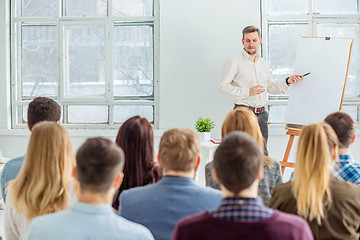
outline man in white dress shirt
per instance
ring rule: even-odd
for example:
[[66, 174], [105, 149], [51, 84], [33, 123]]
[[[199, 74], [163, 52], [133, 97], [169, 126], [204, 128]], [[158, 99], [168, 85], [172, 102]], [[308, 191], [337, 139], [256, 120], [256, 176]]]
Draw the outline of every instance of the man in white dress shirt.
[[244, 47], [241, 53], [227, 59], [224, 65], [220, 84], [218, 88], [219, 91], [234, 98], [234, 108], [241, 107], [248, 107], [257, 115], [262, 133], [264, 138], [265, 148], [265, 152], [267, 156], [268, 123], [268, 113], [265, 109], [267, 102], [267, 93], [274, 94], [278, 94], [286, 92], [290, 84], [297, 83], [303, 79], [303, 75], [293, 75], [289, 77], [284, 81], [275, 82], [271, 80], [269, 68], [265, 60], [261, 58], [257, 51], [262, 42], [260, 35], [260, 30], [254, 26], [248, 26], [243, 29], [243, 36], [242, 43]]

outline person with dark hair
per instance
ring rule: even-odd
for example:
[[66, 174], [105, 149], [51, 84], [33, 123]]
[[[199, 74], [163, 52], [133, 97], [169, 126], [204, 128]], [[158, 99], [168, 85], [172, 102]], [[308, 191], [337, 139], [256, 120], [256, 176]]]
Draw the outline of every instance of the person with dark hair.
[[200, 162], [200, 143], [199, 138], [193, 131], [183, 128], [177, 128], [166, 131], [162, 136], [159, 147], [158, 161], [163, 170], [164, 176], [161, 180], [154, 184], [135, 188], [124, 191], [120, 196], [120, 200], [119, 215], [124, 217], [129, 220], [143, 225], [149, 229], [157, 240], [170, 240], [174, 229], [177, 222], [181, 219], [186, 216], [215, 208], [221, 201], [221, 192], [215, 189], [202, 187], [197, 185], [194, 180], [195, 174]]
[[34, 219], [29, 228], [27, 239], [30, 240], [50, 240], [71, 239], [75, 240], [90, 239], [135, 239], [154, 240], [149, 230], [139, 224], [133, 223], [115, 214], [111, 206], [112, 196], [121, 183], [123, 177], [124, 155], [122, 150], [108, 139], [98, 137], [89, 139], [80, 147], [76, 155], [77, 166], [74, 170], [74, 177], [78, 180], [80, 189], [79, 198], [79, 202], [74, 203], [70, 209], [60, 212], [40, 217]]
[[142, 186], [156, 182], [161, 178], [161, 171], [159, 166], [154, 161], [155, 154], [154, 153], [154, 139], [153, 130], [151, 125], [146, 118], [142, 118], [139, 116], [134, 116], [125, 121], [121, 126], [115, 141], [117, 145], [123, 149], [125, 156], [124, 177], [123, 182], [114, 196], [113, 204], [112, 205], [114, 209], [118, 210], [119, 204], [119, 197], [122, 191], [132, 188]]
[[310, 229], [307, 223], [300, 217], [275, 211], [264, 206], [258, 197], [258, 185], [263, 176], [263, 153], [258, 144], [248, 133], [236, 131], [229, 134], [223, 139], [214, 156], [214, 177], [220, 181], [224, 197], [220, 206], [214, 210], [187, 217], [178, 222], [172, 240], [190, 240], [245, 239], [252, 240], [281, 239], [304, 240], [313, 239]]
[[336, 162], [334, 168], [334, 175], [339, 178], [349, 182], [360, 184], [360, 163], [352, 159], [350, 151], [350, 146], [355, 140], [355, 126], [354, 122], [350, 116], [344, 112], [334, 112], [326, 117], [324, 121], [330, 125], [334, 130], [338, 138], [339, 142], [339, 149], [338, 151], [339, 157]]
[[[27, 115], [28, 119], [27, 125], [29, 130], [31, 131], [34, 125], [40, 122], [45, 121], [50, 121], [54, 122], [59, 123], [61, 115], [61, 109], [60, 105], [53, 100], [49, 98], [45, 97], [37, 97], [29, 104], [28, 109]], [[5, 190], [7, 186], [8, 182], [16, 178], [23, 164], [24, 158], [26, 156], [22, 156], [9, 160], [5, 165], [1, 177], [1, 192], [5, 203], [6, 200], [6, 192]]]
[[230, 58], [225, 62], [221, 79], [218, 89], [222, 93], [228, 95], [234, 98], [234, 108], [242, 106], [250, 109], [256, 114], [264, 140], [265, 153], [267, 156], [268, 124], [268, 113], [265, 108], [267, 104], [267, 93], [274, 94], [280, 94], [286, 92], [290, 84], [296, 83], [302, 80], [304, 76], [298, 75], [292, 75], [283, 81], [275, 82], [271, 80], [269, 68], [265, 60], [257, 53], [258, 49], [262, 42], [260, 31], [256, 26], [248, 26], [243, 29], [243, 36], [242, 43], [244, 47], [241, 53]]

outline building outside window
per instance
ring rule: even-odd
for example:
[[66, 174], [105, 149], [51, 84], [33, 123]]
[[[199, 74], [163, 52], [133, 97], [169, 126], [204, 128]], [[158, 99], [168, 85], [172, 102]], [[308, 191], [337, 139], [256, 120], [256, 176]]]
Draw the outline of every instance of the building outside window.
[[115, 128], [131, 116], [141, 115], [158, 127], [158, 86], [159, 25], [159, 0], [11, 0], [11, 58], [12, 128], [26, 128], [27, 112], [27, 106], [32, 99], [38, 96], [45, 96], [56, 100], [62, 107], [62, 113], [61, 123], [71, 128]]

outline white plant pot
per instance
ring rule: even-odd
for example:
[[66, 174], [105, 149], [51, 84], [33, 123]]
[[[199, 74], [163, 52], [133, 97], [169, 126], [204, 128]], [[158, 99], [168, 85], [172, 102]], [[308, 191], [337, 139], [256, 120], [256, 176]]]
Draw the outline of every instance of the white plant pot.
[[201, 142], [209, 142], [211, 138], [211, 133], [209, 132], [200, 132], [196, 133], [198, 134], [200, 141]]

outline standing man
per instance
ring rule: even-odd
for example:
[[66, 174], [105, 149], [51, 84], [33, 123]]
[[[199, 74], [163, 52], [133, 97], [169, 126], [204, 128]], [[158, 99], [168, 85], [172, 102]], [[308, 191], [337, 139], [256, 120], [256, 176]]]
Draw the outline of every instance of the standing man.
[[234, 109], [238, 107], [245, 107], [249, 108], [255, 113], [258, 118], [259, 123], [264, 139], [265, 154], [268, 155], [267, 151], [268, 129], [268, 113], [265, 109], [267, 102], [267, 93], [274, 94], [278, 94], [286, 92], [290, 84], [296, 83], [302, 80], [304, 76], [298, 75], [293, 75], [289, 77], [284, 81], [274, 82], [271, 79], [269, 68], [265, 60], [257, 53], [258, 49], [262, 42], [260, 35], [260, 30], [254, 26], [247, 26], [242, 30], [243, 36], [242, 43], [244, 47], [240, 54], [235, 55], [227, 60], [224, 65], [220, 84], [218, 88], [219, 91], [234, 98]]

